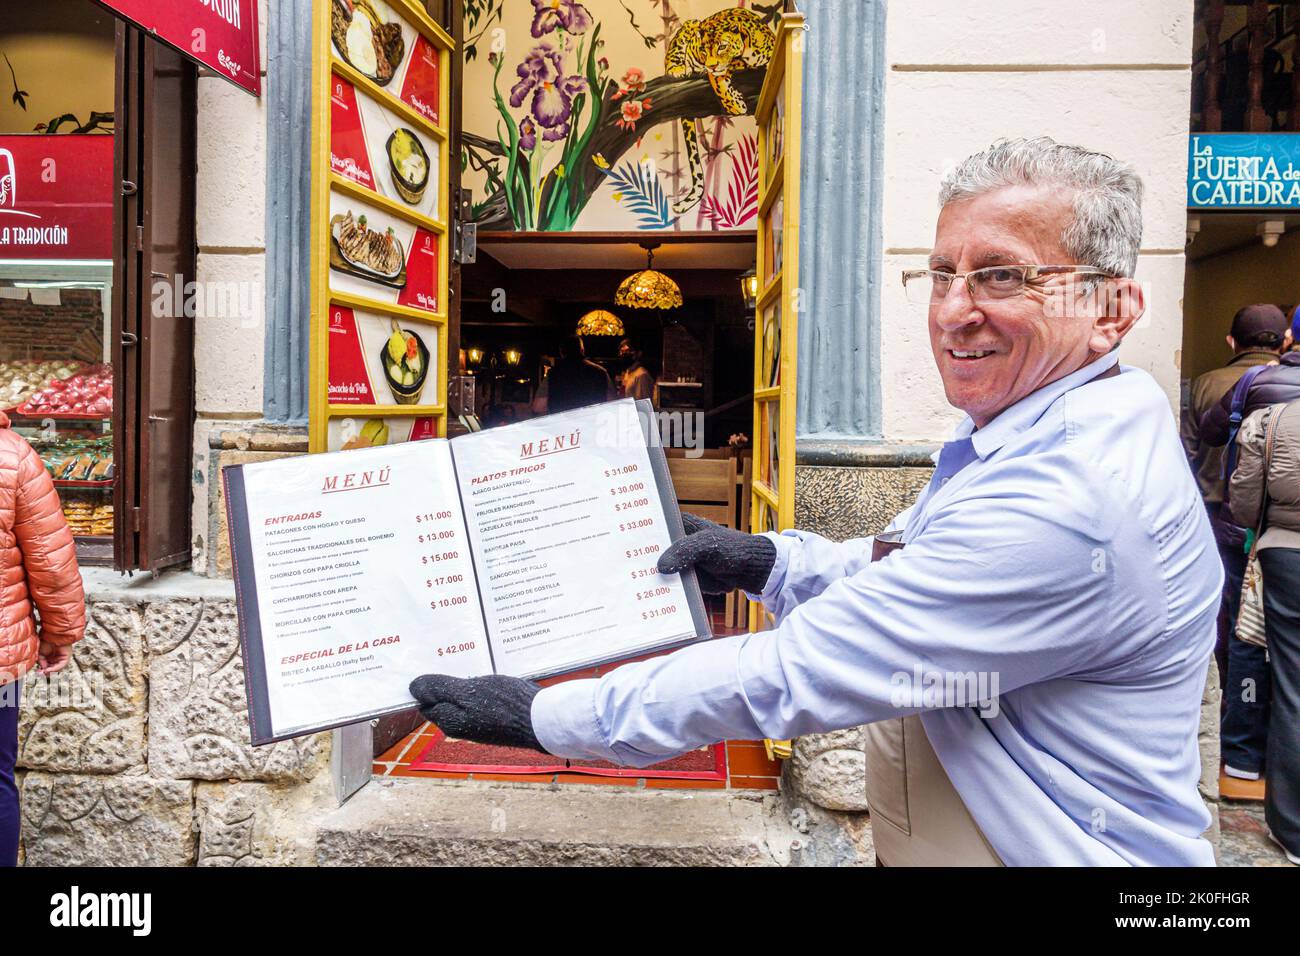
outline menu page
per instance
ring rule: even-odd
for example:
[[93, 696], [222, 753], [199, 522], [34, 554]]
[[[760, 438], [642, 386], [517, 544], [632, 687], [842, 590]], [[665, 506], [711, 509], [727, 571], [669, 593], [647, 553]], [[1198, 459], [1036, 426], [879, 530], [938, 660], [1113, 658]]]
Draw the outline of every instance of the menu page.
[[[657, 573], [656, 561], [673, 537], [636, 403], [629, 399], [525, 421], [455, 438], [453, 451], [497, 673], [525, 677], [552, 674], [707, 635], [698, 587], [692, 578]], [[681, 526], [670, 491], [671, 520]]]
[[[250, 620], [241, 605], [241, 626], [255, 625], [254, 648], [244, 647], [250, 678], [263, 678], [271, 728], [254, 727], [255, 742], [338, 725], [413, 705], [407, 688], [412, 678], [430, 671], [468, 677], [493, 672], [448, 442], [432, 440], [242, 465], [242, 485], [230, 501], [247, 513], [231, 517], [247, 523], [248, 547], [244, 554], [235, 540], [236, 580], [245, 588], [251, 562], [257, 615]], [[260, 646], [261, 661], [248, 661]]]

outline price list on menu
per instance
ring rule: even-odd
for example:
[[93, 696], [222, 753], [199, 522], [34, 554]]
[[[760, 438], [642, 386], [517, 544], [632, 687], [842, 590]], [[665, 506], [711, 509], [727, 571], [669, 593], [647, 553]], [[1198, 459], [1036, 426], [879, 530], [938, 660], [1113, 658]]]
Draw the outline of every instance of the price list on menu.
[[498, 673], [531, 676], [631, 654], [678, 638], [697, 636], [700, 610], [689, 601], [683, 577], [658, 574], [655, 561], [673, 540], [669, 520], [681, 522], [670, 494], [667, 511], [636, 405], [630, 399], [462, 436], [452, 444]]
[[293, 734], [301, 728], [329, 726], [411, 705], [408, 689], [411, 678], [434, 670], [464, 677], [492, 671], [448, 443], [428, 441], [405, 445], [299, 458], [242, 469], [242, 506], [245, 510], [252, 573], [240, 568], [241, 591], [254, 590], [261, 661], [253, 666], [264, 675], [266, 699], [276, 738]]
[[661, 449], [648, 442], [643, 409], [627, 399], [469, 435], [227, 467], [223, 470], [254, 743], [269, 742], [410, 707], [409, 682], [420, 674], [548, 676], [704, 638], [709, 635], [702, 599], [693, 575], [660, 575], [655, 562], [683, 530]]

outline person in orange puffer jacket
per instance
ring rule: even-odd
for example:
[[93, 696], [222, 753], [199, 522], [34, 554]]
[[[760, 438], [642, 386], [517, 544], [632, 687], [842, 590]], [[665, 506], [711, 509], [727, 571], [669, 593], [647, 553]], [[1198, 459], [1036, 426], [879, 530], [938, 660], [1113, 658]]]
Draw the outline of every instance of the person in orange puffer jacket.
[[[29, 444], [9, 427], [9, 418], [0, 411], [0, 866], [16, 866], [19, 829], [18, 795], [14, 775], [17, 751], [19, 679], [35, 666], [43, 676], [63, 669], [71, 658], [71, 645], [83, 637], [86, 623], [84, 592], [73, 539], [56, 491], [42, 461]], [[33, 609], [40, 614], [39, 626], [33, 616]]]

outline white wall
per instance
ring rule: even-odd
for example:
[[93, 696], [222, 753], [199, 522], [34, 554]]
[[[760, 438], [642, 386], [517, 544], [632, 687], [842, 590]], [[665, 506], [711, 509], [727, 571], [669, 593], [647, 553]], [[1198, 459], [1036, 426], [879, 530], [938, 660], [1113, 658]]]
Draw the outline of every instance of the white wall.
[[1051, 0], [934, 0], [924, 4], [893, 2], [887, 9], [883, 240], [882, 363], [883, 437], [888, 441], [946, 441], [960, 414], [948, 406], [930, 352], [924, 317], [917, 320], [904, 303], [899, 275], [902, 269], [923, 266], [933, 240], [938, 184], [945, 169], [1001, 137], [1041, 135], [1107, 152], [1135, 166], [1146, 184], [1143, 247], [1136, 276], [1147, 285], [1148, 313], [1121, 348], [1122, 361], [1151, 371], [1177, 408], [1185, 227], [1185, 192], [1193, 0], [1097, 0], [1088, 6]]
[[[267, 149], [265, 99], [257, 99], [207, 69], [201, 69], [198, 80], [196, 218], [198, 252], [196, 278], [203, 291], [220, 282], [228, 292], [237, 290], [239, 308], [221, 310], [223, 314], [195, 317], [195, 420], [193, 458], [195, 480], [192, 514], [193, 563], [196, 570], [205, 569], [210, 542], [206, 541], [211, 497], [208, 485], [208, 439], [213, 428], [222, 428], [262, 419], [265, 330], [265, 204]], [[268, 0], [259, 0], [259, 25], [263, 98], [266, 90]]]

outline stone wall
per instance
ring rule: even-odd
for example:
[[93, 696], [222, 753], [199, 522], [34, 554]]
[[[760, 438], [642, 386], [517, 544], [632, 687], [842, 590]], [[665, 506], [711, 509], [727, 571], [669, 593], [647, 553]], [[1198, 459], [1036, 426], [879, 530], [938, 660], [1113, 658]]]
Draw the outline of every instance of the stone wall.
[[315, 818], [334, 805], [328, 770], [330, 735], [322, 734], [258, 748], [250, 746], [233, 590], [229, 584], [182, 574], [118, 583], [103, 571], [87, 571], [88, 629], [65, 672], [48, 678], [30, 677], [24, 683], [19, 733], [24, 860], [29, 865], [257, 865], [311, 862]]
[[[268, 0], [257, 0], [263, 97], [252, 97], [206, 67], [199, 70], [197, 95], [196, 242], [196, 279], [204, 309], [194, 322], [195, 406], [192, 454], [193, 505], [191, 513], [193, 569], [206, 574], [218, 573], [214, 531], [225, 518], [217, 505], [219, 474], [210, 453], [214, 433], [259, 427], [264, 411], [264, 362], [266, 331], [266, 190], [268, 155], [267, 67], [271, 9]], [[306, 283], [307, 275], [279, 275], [270, 281]]]

